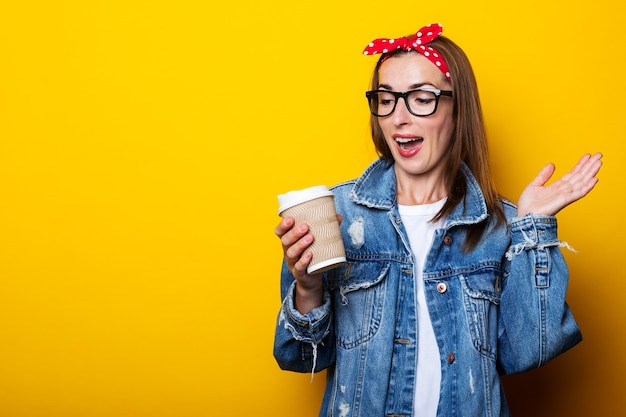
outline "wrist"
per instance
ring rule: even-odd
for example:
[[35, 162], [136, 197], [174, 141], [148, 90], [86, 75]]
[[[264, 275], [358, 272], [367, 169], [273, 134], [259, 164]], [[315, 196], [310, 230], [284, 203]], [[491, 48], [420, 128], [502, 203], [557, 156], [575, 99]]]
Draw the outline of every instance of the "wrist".
[[305, 314], [323, 304], [324, 289], [320, 279], [319, 285], [302, 285], [301, 281], [296, 282], [294, 293], [295, 293], [294, 302], [296, 308], [300, 313]]

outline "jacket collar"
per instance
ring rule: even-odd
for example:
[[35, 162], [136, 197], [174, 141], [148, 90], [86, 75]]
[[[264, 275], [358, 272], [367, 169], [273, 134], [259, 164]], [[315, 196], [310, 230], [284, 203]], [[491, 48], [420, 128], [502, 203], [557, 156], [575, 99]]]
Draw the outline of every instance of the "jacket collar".
[[[379, 158], [370, 165], [356, 181], [350, 193], [350, 199], [357, 204], [383, 210], [390, 210], [397, 206], [396, 185], [396, 180], [393, 162]], [[461, 169], [467, 181], [467, 190], [464, 202], [457, 205], [447, 217], [447, 228], [459, 224], [473, 224], [478, 223], [487, 218], [488, 214], [483, 194], [476, 180], [465, 163], [461, 163]]]

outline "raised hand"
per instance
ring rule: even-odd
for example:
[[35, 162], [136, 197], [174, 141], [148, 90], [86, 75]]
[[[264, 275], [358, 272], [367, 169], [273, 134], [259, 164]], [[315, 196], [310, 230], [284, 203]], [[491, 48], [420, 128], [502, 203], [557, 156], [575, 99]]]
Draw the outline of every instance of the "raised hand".
[[543, 215], [554, 215], [570, 204], [586, 196], [594, 187], [598, 180], [596, 176], [602, 165], [602, 153], [597, 153], [593, 155], [585, 154], [571, 170], [562, 177], [549, 185], [545, 185], [555, 172], [555, 166], [551, 163], [545, 166], [536, 177], [523, 191], [518, 202], [518, 216], [522, 216], [528, 213]]

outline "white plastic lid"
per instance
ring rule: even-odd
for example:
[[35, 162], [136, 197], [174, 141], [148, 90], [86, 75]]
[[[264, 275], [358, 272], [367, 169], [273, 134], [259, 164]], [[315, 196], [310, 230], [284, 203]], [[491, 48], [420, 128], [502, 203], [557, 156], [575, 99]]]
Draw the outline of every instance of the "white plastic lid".
[[317, 198], [329, 196], [333, 196], [333, 194], [324, 184], [319, 186], [315, 186], [300, 190], [289, 191], [288, 193], [278, 195], [279, 206], [279, 214], [289, 208], [304, 202]]

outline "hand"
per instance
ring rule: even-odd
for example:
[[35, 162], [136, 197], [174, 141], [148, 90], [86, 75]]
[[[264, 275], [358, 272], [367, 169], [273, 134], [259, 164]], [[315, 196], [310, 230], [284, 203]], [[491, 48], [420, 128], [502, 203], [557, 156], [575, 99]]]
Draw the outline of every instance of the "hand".
[[[281, 240], [285, 260], [288, 269], [296, 280], [296, 286], [294, 303], [296, 308], [300, 313], [305, 314], [313, 309], [322, 305], [324, 291], [321, 274], [308, 274], [306, 270], [312, 259], [312, 253], [308, 248], [314, 242], [314, 237], [309, 231], [309, 227], [305, 224], [301, 224], [295, 227], [295, 220], [290, 217], [285, 217], [275, 229], [275, 233]], [[339, 221], [341, 224], [341, 216], [337, 215]]]
[[314, 236], [309, 232], [309, 228], [307, 224], [301, 224], [295, 227], [295, 220], [291, 217], [285, 217], [275, 229], [275, 233], [280, 239], [282, 244], [284, 256], [288, 270], [299, 283], [301, 280], [305, 287], [310, 287], [307, 284], [319, 281], [307, 274], [306, 270], [312, 258], [312, 252], [306, 249], [314, 242]]
[[[309, 232], [309, 227], [305, 224], [301, 224], [295, 227], [295, 220], [290, 217], [285, 217], [275, 229], [275, 234], [280, 238], [287, 267], [296, 280], [296, 287], [294, 304], [300, 313], [305, 314], [313, 309], [322, 305], [324, 291], [321, 273], [317, 274], [308, 274], [306, 270], [312, 259], [312, 253], [308, 249], [314, 240], [314, 236]], [[338, 221], [341, 223], [342, 219], [341, 215], [337, 214]]]
[[536, 177], [523, 191], [518, 202], [518, 216], [522, 216], [528, 213], [543, 215], [554, 215], [567, 206], [587, 195], [594, 187], [598, 180], [596, 176], [602, 164], [602, 153], [597, 153], [593, 155], [585, 154], [571, 170], [558, 180], [549, 185], [545, 185], [552, 176], [556, 167], [551, 163], [545, 166]]

